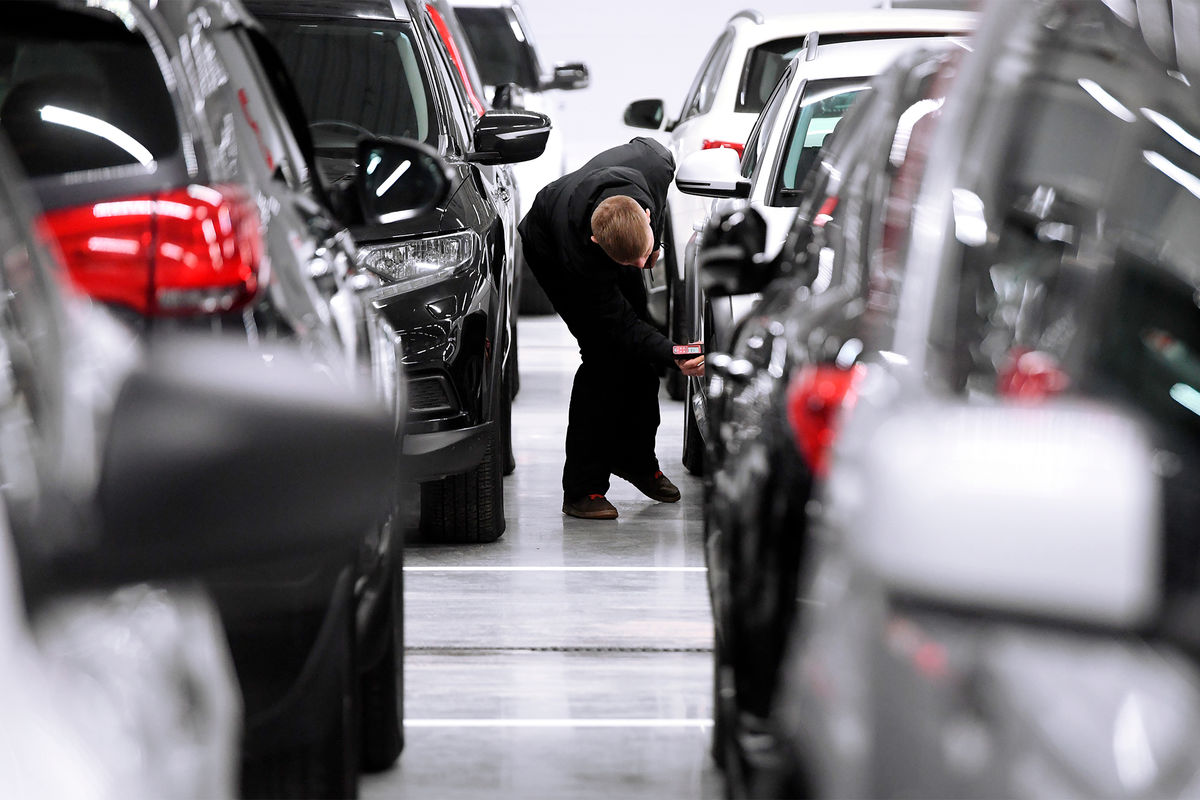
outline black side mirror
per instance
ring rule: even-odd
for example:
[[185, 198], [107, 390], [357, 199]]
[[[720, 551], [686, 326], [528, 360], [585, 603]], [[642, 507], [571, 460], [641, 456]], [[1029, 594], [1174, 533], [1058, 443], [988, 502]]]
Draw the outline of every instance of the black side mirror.
[[625, 124], [632, 127], [656, 130], [662, 126], [665, 114], [665, 105], [661, 99], [644, 99], [632, 102], [627, 107], [624, 113], [623, 120]]
[[704, 232], [700, 250], [697, 255], [702, 285], [708, 295], [716, 297], [760, 292], [775, 276], [774, 265], [765, 256], [767, 226], [765, 220], [757, 210], [748, 207], [727, 213], [710, 222]]
[[149, 351], [149, 362], [125, 379], [115, 404], [105, 445], [96, 502], [101, 522], [97, 536], [55, 553], [36, 569], [42, 585], [78, 589], [201, 574], [226, 567], [313, 556], [352, 559], [364, 533], [383, 519], [395, 479], [396, 447], [393, 419], [369, 395], [350, 391], [316, 371], [300, 352], [274, 347], [270, 364], [240, 342], [206, 340], [177, 342], [161, 340]]
[[414, 218], [428, 212], [446, 200], [453, 182], [453, 174], [435, 150], [424, 144], [409, 140], [368, 138], [360, 141], [357, 146], [357, 168], [355, 186], [364, 221], [369, 224], [387, 224]]
[[502, 110], [524, 109], [524, 91], [518, 83], [509, 82], [496, 87], [491, 105], [493, 109]]
[[541, 88], [548, 89], [576, 90], [585, 88], [589, 85], [590, 79], [589, 69], [585, 63], [580, 62], [556, 63], [551, 77], [543, 82]]
[[521, 110], [493, 110], [485, 113], [476, 124], [474, 132], [474, 150], [466, 159], [472, 162], [491, 165], [523, 162], [536, 158], [544, 152], [551, 128], [551, 120], [546, 116], [539, 113]]

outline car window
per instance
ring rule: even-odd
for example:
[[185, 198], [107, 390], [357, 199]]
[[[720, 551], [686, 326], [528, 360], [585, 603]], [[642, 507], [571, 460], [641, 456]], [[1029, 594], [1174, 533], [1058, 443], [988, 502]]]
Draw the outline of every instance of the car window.
[[686, 100], [679, 121], [710, 112], [718, 86], [731, 52], [733, 35], [732, 31], [727, 31], [717, 41], [708, 56]]
[[311, 20], [266, 18], [261, 21], [295, 83], [307, 116], [319, 166], [328, 180], [334, 181], [352, 173], [355, 144], [363, 136], [411, 138], [437, 147], [439, 130], [435, 103], [423, 70], [414, 31], [408, 24], [340, 19]]
[[480, 8], [456, 7], [455, 11], [470, 43], [482, 79], [486, 85], [497, 86], [507, 83], [514, 83], [528, 90], [538, 90], [540, 82], [535, 58], [518, 19], [504, 8]]
[[0, 122], [27, 174], [50, 183], [78, 185], [121, 177], [157, 182], [167, 175], [185, 175], [178, 118], [159, 62], [147, 38], [106, 12], [69, 12], [38, 4], [21, 4], [5, 7], [5, 23], [0, 29]]
[[775, 87], [767, 104], [756, 120], [746, 143], [741, 161], [741, 176], [750, 180], [756, 171], [764, 153], [773, 127], [778, 117], [794, 73], [794, 67], [789, 65]]
[[805, 86], [790, 128], [785, 138], [772, 193], [770, 205], [793, 206], [799, 202], [801, 187], [819, 151], [857, 97], [869, 88], [865, 78], [859, 79], [809, 81]]
[[444, 41], [430, 19], [426, 18], [420, 21], [431, 62], [430, 71], [437, 76], [437, 85], [441, 87], [441, 94], [450, 108], [448, 127], [454, 129], [459, 150], [464, 151], [471, 148], [473, 137], [473, 124], [478, 118], [465, 90], [465, 86], [454, 64]]
[[772, 91], [793, 57], [800, 52], [804, 44], [804, 37], [789, 37], [764, 43], [752, 49], [747, 53], [736, 101], [735, 110], [741, 112], [759, 113], [764, 107]]

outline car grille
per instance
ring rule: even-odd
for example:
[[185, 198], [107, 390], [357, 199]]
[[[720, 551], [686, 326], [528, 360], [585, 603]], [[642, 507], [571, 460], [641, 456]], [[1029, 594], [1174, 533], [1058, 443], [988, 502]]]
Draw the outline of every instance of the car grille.
[[447, 380], [442, 376], [415, 377], [410, 380], [408, 388], [409, 401], [411, 410], [415, 412], [444, 412], [453, 411], [456, 407], [453, 393], [448, 384]]

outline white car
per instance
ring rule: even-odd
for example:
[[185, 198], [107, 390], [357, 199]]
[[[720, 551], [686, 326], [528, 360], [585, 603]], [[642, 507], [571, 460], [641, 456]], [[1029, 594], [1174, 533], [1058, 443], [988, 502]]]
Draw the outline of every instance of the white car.
[[[880, 9], [849, 12], [813, 13], [767, 17], [756, 11], [742, 11], [731, 18], [703, 61], [676, 119], [667, 123], [663, 100], [638, 100], [625, 111], [625, 124], [667, 132], [666, 142], [679, 165], [692, 152], [710, 149], [728, 149], [741, 156], [752, 128], [794, 57], [805, 54], [792, 75], [792, 82], [802, 86], [807, 80], [838, 75], [870, 76], [883, 68], [871, 54], [886, 51], [889, 58], [900, 50], [885, 40], [910, 40], [970, 32], [974, 25], [975, 15], [963, 12], [908, 9]], [[691, 341], [694, 331], [688, 329], [684, 285], [684, 255], [695, 228], [704, 221], [710, 201], [672, 188], [668, 194], [668, 237], [665, 264], [648, 275], [651, 312], [667, 334], [676, 341]], [[856, 68], [851, 57], [846, 60], [834, 55], [847, 45], [868, 42], [855, 54], [869, 60]], [[668, 388], [681, 399], [682, 386]]]
[[[472, 55], [488, 94], [487, 100], [497, 107], [510, 105], [545, 114], [553, 121], [560, 118], [563, 110], [561, 91], [587, 88], [589, 81], [588, 69], [584, 63], [564, 63], [547, 70], [539, 56], [526, 16], [517, 0], [452, 0], [452, 6], [471, 46]], [[511, 166], [518, 189], [517, 219], [523, 219], [539, 190], [567, 171], [567, 153], [562, 130], [555, 125], [551, 130], [544, 153], [536, 159]], [[551, 311], [548, 301], [533, 279], [522, 276], [520, 310], [543, 314]], [[516, 90], [496, 104], [496, 89], [515, 83]]]

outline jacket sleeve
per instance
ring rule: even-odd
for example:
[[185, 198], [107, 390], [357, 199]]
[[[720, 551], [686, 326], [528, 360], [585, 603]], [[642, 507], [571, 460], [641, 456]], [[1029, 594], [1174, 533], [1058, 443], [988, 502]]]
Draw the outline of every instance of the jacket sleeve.
[[588, 280], [576, 311], [574, 328], [582, 349], [600, 348], [617, 350], [627, 355], [645, 359], [658, 366], [675, 368], [671, 340], [664, 336], [652, 325], [639, 317], [633, 306], [620, 290], [616, 280], [605, 277]]

